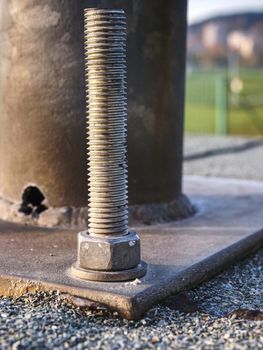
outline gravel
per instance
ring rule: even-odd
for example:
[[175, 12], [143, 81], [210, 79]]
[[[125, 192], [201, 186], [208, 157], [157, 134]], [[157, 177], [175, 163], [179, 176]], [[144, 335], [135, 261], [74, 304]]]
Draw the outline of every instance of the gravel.
[[66, 303], [64, 298], [59, 293], [39, 293], [35, 295], [27, 295], [16, 300], [1, 298], [0, 303], [0, 350], [11, 349], [144, 349], [263, 349], [262, 321], [238, 319], [233, 311], [240, 308], [254, 310], [263, 309], [262, 284], [263, 249], [255, 255], [231, 268], [224, 273], [186, 294], [190, 303], [194, 302], [199, 310], [193, 313], [184, 313], [159, 305], [153, 308], [138, 322], [118, 319], [116, 312], [111, 314], [103, 310], [95, 312], [81, 310]]
[[[117, 313], [110, 313], [104, 310], [90, 311], [72, 306], [62, 295], [56, 292], [31, 295], [26, 295], [16, 300], [9, 298], [0, 298], [0, 349], [69, 349], [205, 349], [240, 349], [255, 350], [263, 348], [263, 296], [262, 291], [263, 271], [263, 249], [246, 260], [230, 268], [226, 271], [208, 282], [184, 294], [181, 304], [169, 301], [169, 308], [163, 304], [154, 307], [138, 322], [123, 320], [119, 319]], [[185, 174], [237, 177], [258, 180], [263, 180], [263, 163], [262, 159], [263, 145], [257, 142], [253, 145], [250, 140], [242, 138], [204, 137], [186, 137], [185, 148], [185, 156], [187, 160], [184, 165]], [[181, 310], [193, 310], [187, 313]], [[228, 152], [230, 147], [234, 152]]]

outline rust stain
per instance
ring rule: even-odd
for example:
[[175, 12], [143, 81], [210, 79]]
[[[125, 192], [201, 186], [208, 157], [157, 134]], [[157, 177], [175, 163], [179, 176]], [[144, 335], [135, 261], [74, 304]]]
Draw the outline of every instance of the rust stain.
[[6, 297], [11, 297], [16, 299], [26, 294], [31, 293], [36, 293], [42, 290], [47, 291], [52, 289], [45, 287], [41, 283], [28, 280], [16, 279], [14, 279], [6, 277], [7, 278], [0, 277], [0, 295]]

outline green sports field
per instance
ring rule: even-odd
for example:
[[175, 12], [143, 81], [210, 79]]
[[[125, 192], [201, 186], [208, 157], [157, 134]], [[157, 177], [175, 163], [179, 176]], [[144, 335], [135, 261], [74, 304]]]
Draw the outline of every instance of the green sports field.
[[[239, 73], [239, 80], [242, 86], [239, 94], [231, 92], [231, 80], [223, 70], [210, 72], [206, 71], [194, 71], [187, 74], [186, 83], [185, 127], [186, 132], [197, 133], [218, 133], [218, 122], [221, 123], [220, 119], [225, 117], [227, 133], [234, 135], [263, 135], [263, 70], [244, 70]], [[225, 84], [222, 92], [222, 86], [218, 85], [218, 79], [224, 80]], [[226, 97], [224, 105], [220, 104], [220, 94]]]

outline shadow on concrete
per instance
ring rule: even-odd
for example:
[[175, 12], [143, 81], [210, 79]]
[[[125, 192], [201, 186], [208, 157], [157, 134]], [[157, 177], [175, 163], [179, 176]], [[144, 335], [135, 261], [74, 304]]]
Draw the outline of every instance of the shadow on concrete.
[[205, 151], [194, 153], [184, 156], [184, 161], [186, 162], [205, 158], [215, 156], [237, 153], [238, 153], [251, 149], [263, 146], [263, 139], [258, 139], [254, 140], [248, 141], [241, 145], [232, 146], [228, 146], [223, 148], [218, 148], [212, 149]]

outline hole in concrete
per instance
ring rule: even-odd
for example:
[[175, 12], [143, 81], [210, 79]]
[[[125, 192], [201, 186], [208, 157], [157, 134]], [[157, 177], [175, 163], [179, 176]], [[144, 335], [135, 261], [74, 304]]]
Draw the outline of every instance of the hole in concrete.
[[40, 214], [44, 211], [48, 209], [48, 207], [42, 202], [46, 199], [44, 195], [37, 186], [29, 186], [24, 189], [22, 196], [22, 202], [18, 212], [20, 212], [24, 213], [26, 215], [38, 216]]

